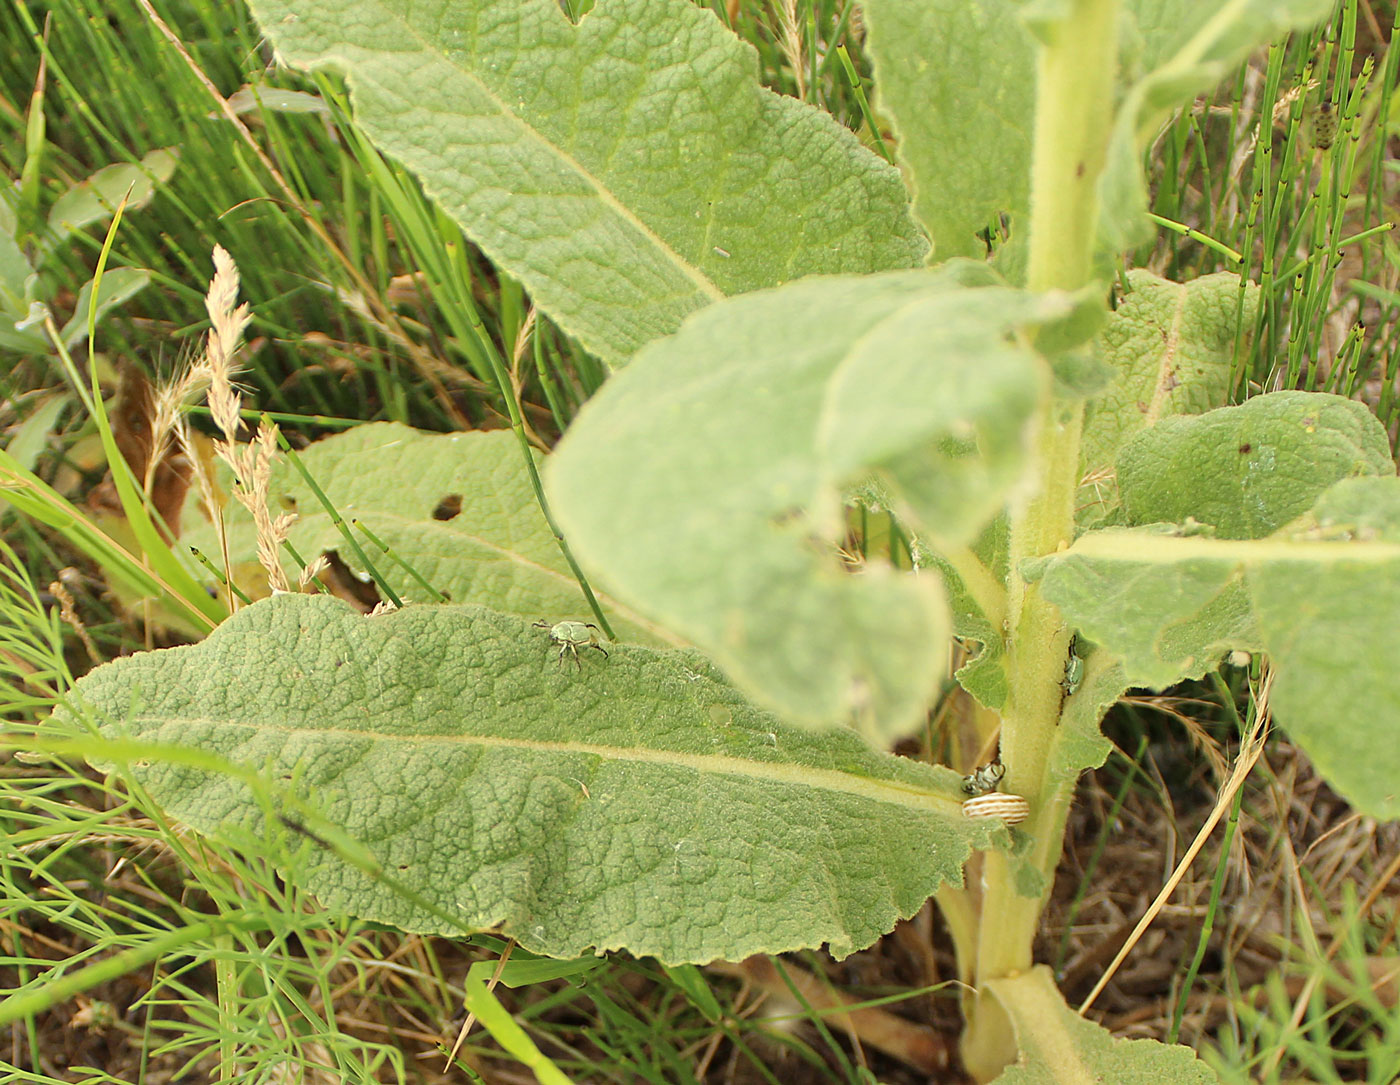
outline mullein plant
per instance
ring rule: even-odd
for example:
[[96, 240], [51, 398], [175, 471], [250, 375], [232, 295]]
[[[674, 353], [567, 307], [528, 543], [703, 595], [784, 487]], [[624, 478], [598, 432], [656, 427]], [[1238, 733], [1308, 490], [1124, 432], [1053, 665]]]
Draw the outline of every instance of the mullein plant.
[[[431, 15], [410, 4], [251, 0], [285, 63], [345, 72], [362, 133], [419, 174], [427, 194], [562, 327], [615, 371], [544, 464], [542, 492], [529, 442], [490, 432], [432, 437], [381, 424], [318, 443], [279, 479], [268, 435], [235, 454], [228, 405], [219, 424], [261, 510], [228, 522], [267, 562], [334, 549], [348, 505], [403, 562], [380, 577], [408, 605], [372, 622], [333, 599], [289, 593], [245, 608], [199, 645], [115, 661], [79, 682], [80, 701], [113, 747], [98, 757], [199, 830], [277, 837], [291, 818], [317, 841], [287, 873], [333, 909], [414, 931], [508, 934], [521, 954], [571, 958], [622, 949], [675, 966], [825, 945], [838, 958], [866, 946], [937, 894], [967, 987], [962, 1058], [975, 1079], [1208, 1081], [1212, 1075], [1186, 1048], [1115, 1040], [1071, 1009], [1032, 952], [1079, 774], [1108, 756], [1098, 721], [1123, 692], [1213, 673], [1232, 650], [1247, 654], [1253, 698], [1235, 789], [1272, 714], [1357, 809], [1380, 819], [1400, 816], [1395, 614], [1400, 503], [1387, 434], [1361, 403], [1288, 390], [1229, 406], [1243, 317], [1265, 302], [1242, 277], [1224, 273], [1181, 284], [1113, 266], [1146, 227], [1141, 152], [1164, 118], [1270, 37], [1321, 18], [1327, 3], [1243, 1], [1175, 13], [1103, 0], [993, 5], [867, 0], [867, 47], [897, 136], [902, 175], [816, 110], [756, 86], [753, 55], [709, 13], [679, 0], [604, 0], [574, 25], [552, 0], [471, 0]], [[951, 678], [978, 704], [956, 747], [985, 754], [953, 769], [883, 752], [915, 731]], [[851, 523], [883, 523], [915, 566], [849, 557]], [[919, 61], [957, 48], [986, 67], [977, 81]], [[979, 258], [1003, 213], [1011, 233], [991, 262]], [[501, 366], [498, 388], [523, 436], [515, 385]], [[193, 746], [224, 762], [193, 771], [176, 751]], [[1344, 103], [1338, 132], [1357, 133], [1360, 98]], [[277, 501], [304, 511], [294, 524], [266, 514]], [[975, 771], [998, 748], [1005, 776]]]

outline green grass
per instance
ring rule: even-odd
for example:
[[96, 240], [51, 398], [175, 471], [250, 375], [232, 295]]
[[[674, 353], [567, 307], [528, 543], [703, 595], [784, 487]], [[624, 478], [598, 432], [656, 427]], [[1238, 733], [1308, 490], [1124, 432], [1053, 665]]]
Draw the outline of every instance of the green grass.
[[[0, 45], [14, 61], [0, 73], [0, 169], [37, 176], [45, 202], [100, 167], [176, 146], [181, 164], [153, 202], [124, 218], [110, 263], [151, 269], [153, 286], [99, 328], [99, 349], [160, 375], [202, 331], [211, 247], [221, 243], [236, 258], [256, 314], [245, 382], [248, 402], [308, 439], [358, 421], [390, 418], [434, 431], [508, 425], [515, 405], [502, 394], [503, 372], [519, 387], [522, 430], [547, 447], [606, 377], [602, 367], [542, 318], [523, 356], [514, 356], [530, 304], [423, 196], [413, 179], [378, 155], [349, 124], [339, 88], [276, 71], [241, 5], [202, 0], [159, 0], [153, 5], [225, 97], [246, 84], [320, 94], [327, 111], [304, 115], [257, 108], [240, 119], [277, 172], [271, 173], [181, 56], [135, 4], [56, 0], [48, 36], [43, 155], [25, 159], [26, 109], [40, 65], [44, 6], [13, 0], [0, 12]], [[119, 774], [107, 780], [64, 759], [18, 753], [89, 661], [41, 588], [79, 558], [63, 535], [0, 506], [0, 710], [11, 734], [0, 770], [0, 906], [6, 940], [0, 986], [26, 992], [0, 1060], [0, 1081], [141, 1081], [184, 1068], [192, 1080], [263, 1081], [291, 1065], [310, 1082], [437, 1081], [461, 1022], [466, 969], [501, 954], [501, 941], [486, 935], [459, 942], [405, 936], [328, 916], [276, 875], [318, 842], [289, 828], [275, 853], [262, 841], [198, 839], [182, 832]], [[1400, 241], [1385, 229], [1396, 207], [1397, 173], [1386, 151], [1400, 121], [1400, 53], [1375, 39], [1397, 23], [1396, 5], [1346, 3], [1333, 26], [1278, 47], [1164, 131], [1152, 151], [1153, 213], [1195, 233], [1167, 230], [1131, 260], [1177, 278], [1235, 269], [1264, 285], [1258, 310], [1249, 314], [1237, 398], [1279, 386], [1324, 389], [1366, 400], [1396, 435]], [[1364, 914], [1353, 889], [1383, 874], [1385, 836], [1359, 843], [1355, 877], [1317, 878], [1313, 887], [1328, 907], [1326, 938], [1307, 923], [1309, 865], [1267, 829], [1288, 811], [1293, 778], [1274, 769], [1246, 796], [1238, 835], [1253, 842], [1256, 871], [1279, 865], [1280, 943], [1290, 964], [1254, 992], [1185, 936], [1167, 993], [1182, 1008], [1182, 1040], [1206, 1047], [1228, 1080], [1391, 1081], [1400, 1070], [1400, 1029], [1383, 987], [1359, 981], [1366, 959], [1390, 952], [1396, 902], [1383, 894]], [[912, 1072], [851, 1046], [839, 1024], [804, 1000], [721, 974], [701, 974], [721, 1013], [712, 1021], [692, 983], [649, 962], [614, 959], [579, 982], [544, 983], [500, 995], [539, 1047], [576, 1081], [821, 1081], [916, 1080]], [[850, 68], [824, 43], [853, 28], [852, 9], [831, 0], [799, 0], [791, 40], [774, 3], [708, 4], [756, 48], [764, 82], [827, 109], [874, 147], [882, 138], [857, 37], [847, 37]], [[7, 359], [0, 369], [0, 421], [7, 447], [28, 420], [50, 411], [32, 466], [76, 502], [101, 480], [93, 422], [46, 358]], [[1145, 790], [1142, 770], [1104, 769], [1103, 819], [1080, 847], [1097, 870], [1119, 816], [1151, 822], [1173, 781]], [[140, 618], [119, 609], [83, 563], [74, 583], [78, 611], [103, 657], [145, 646]], [[869, 957], [873, 998], [893, 990], [924, 1016], [944, 1014], [927, 961], [905, 961], [893, 940]], [[1228, 945], [1240, 918], [1223, 914], [1242, 893], [1239, 857], [1229, 849], [1202, 856], [1198, 899]], [[90, 276], [105, 235], [96, 228], [56, 254], [44, 275], [62, 300]], [[1243, 685], [1190, 713], [1223, 743], [1250, 693]], [[458, 1057], [488, 1081], [512, 1062], [478, 1027]], [[1085, 876], [1046, 957], [1074, 962], [1073, 931], [1096, 889]], [[1138, 715], [1119, 742], [1182, 741], [1180, 731]], [[1316, 118], [1324, 94], [1340, 120], [1330, 148], [1317, 147]], [[861, 984], [814, 956], [785, 967], [830, 975], [849, 993]], [[1195, 1012], [1205, 999], [1225, 998], [1224, 1023]]]
[[[1158, 141], [1154, 169], [1157, 182], [1153, 210], [1158, 216], [1191, 228], [1243, 256], [1231, 261], [1196, 239], [1165, 229], [1153, 251], [1138, 254], [1137, 263], [1161, 267], [1169, 278], [1185, 279], [1218, 270], [1237, 271], [1263, 286], [1258, 308], [1245, 322], [1247, 350], [1236, 387], [1236, 398], [1276, 388], [1306, 388], [1365, 398], [1395, 434], [1394, 378], [1400, 366], [1400, 345], [1392, 331], [1400, 299], [1389, 286], [1400, 252], [1400, 240], [1391, 233], [1397, 181], [1386, 148], [1395, 131], [1398, 52], [1375, 40], [1374, 29], [1393, 30], [1397, 17], [1395, 4], [1362, 6], [1348, 1], [1332, 24], [1270, 50], [1265, 64], [1249, 66], [1198, 109], [1179, 116]], [[1317, 123], [1325, 101], [1337, 120], [1331, 145], [1318, 138]]]

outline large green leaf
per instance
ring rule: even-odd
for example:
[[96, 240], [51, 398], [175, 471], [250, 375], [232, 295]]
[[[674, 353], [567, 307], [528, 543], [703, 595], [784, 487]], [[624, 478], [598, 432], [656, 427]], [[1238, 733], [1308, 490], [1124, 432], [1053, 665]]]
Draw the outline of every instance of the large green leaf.
[[811, 273], [862, 272], [916, 265], [927, 247], [912, 223], [900, 177], [826, 114], [759, 87], [755, 52], [725, 29], [712, 13], [682, 0], [603, 0], [574, 26], [555, 0], [461, 0], [445, 6], [396, 0], [253, 0], [251, 6], [283, 60], [299, 67], [333, 66], [347, 73], [358, 122], [381, 149], [416, 172], [429, 194], [497, 264], [516, 276], [551, 317], [611, 364], [623, 361], [645, 342], [675, 330], [684, 315], [727, 295], [768, 287]]
[[889, 113], [899, 137], [898, 153], [915, 194], [915, 210], [933, 240], [935, 259], [981, 254], [984, 243], [976, 236], [1003, 212], [1018, 214], [1026, 210], [1034, 101], [1034, 59], [1030, 37], [1022, 25], [1013, 0], [983, 0], [975, 5], [962, 0], [865, 0], [868, 41], [881, 108]]
[[1127, 684], [1162, 688], [1186, 675], [1204, 673], [1233, 647], [1267, 652], [1277, 672], [1270, 699], [1277, 718], [1327, 778], [1358, 810], [1380, 817], [1400, 818], [1400, 671], [1395, 665], [1400, 639], [1400, 480], [1389, 478], [1345, 479], [1323, 495], [1311, 513], [1265, 539], [1238, 541], [1175, 533], [1166, 528], [1110, 529], [1087, 533], [1062, 553], [1032, 564], [1027, 573], [1042, 578], [1042, 594], [1062, 610], [1067, 620], [1120, 659]]
[[1076, 1014], [1065, 1002], [1048, 967], [1039, 964], [1023, 974], [989, 981], [988, 989], [1011, 1018], [1020, 1052], [1017, 1063], [995, 1078], [996, 1085], [1084, 1085], [1091, 1082], [1111, 1082], [1115, 1085], [1216, 1085], [1218, 1078], [1189, 1048], [1164, 1044], [1153, 1040], [1117, 1040], [1101, 1026]]
[[[1035, 100], [1035, 46], [1022, 18], [1023, 0], [937, 0], [914, 4], [903, 0], [869, 0], [863, 6], [868, 24], [867, 48], [872, 58], [880, 104], [899, 136], [898, 154], [915, 195], [915, 210], [934, 242], [933, 257], [970, 256], [983, 251], [977, 232], [992, 224], [1001, 211], [1018, 218], [1027, 210]], [[1136, 63], [1150, 69], [1175, 50], [1210, 10], [1186, 0], [1135, 0], [1125, 5], [1128, 46]]]
[[[455, 603], [475, 603], [527, 618], [556, 620], [586, 615], [584, 598], [541, 512], [524, 465], [519, 444], [509, 431], [429, 435], [398, 424], [379, 422], [321, 440], [299, 454], [302, 464], [346, 522], [356, 517], [435, 589]], [[305, 560], [331, 550], [359, 574], [366, 571], [301, 475], [284, 462], [273, 471], [270, 507], [298, 514], [288, 539]], [[237, 578], [250, 586], [267, 581], [257, 562], [256, 537], [250, 517], [240, 504], [229, 502], [225, 510], [230, 556]], [[622, 639], [653, 645], [679, 643], [679, 639], [604, 595], [601, 600]], [[422, 602], [431, 598], [419, 582], [360, 534], [360, 545], [402, 599]], [[213, 528], [206, 524], [181, 538], [213, 559], [221, 553]]]
[[[80, 680], [75, 693], [109, 721], [102, 733], [215, 754], [283, 786], [301, 802], [265, 811], [236, 777], [147, 754], [131, 772], [172, 815], [202, 831], [266, 833], [268, 813], [304, 823], [299, 804], [312, 804], [327, 823], [342, 828], [389, 878], [375, 876], [310, 842], [293, 874], [330, 908], [415, 931], [501, 930], [534, 952], [563, 957], [621, 948], [676, 964], [826, 944], [840, 957], [869, 944], [944, 884], [957, 884], [971, 848], [988, 846], [994, 830], [961, 814], [958, 777], [951, 771], [873, 751], [851, 732], [813, 733], [791, 729], [751, 707], [695, 652], [614, 646], [608, 659], [586, 649], [577, 669], [526, 622], [475, 607], [418, 606], [368, 618], [327, 597], [284, 595], [246, 607], [197, 645], [118, 659]], [[423, 904], [407, 899], [389, 879], [421, 896]]]
[[[867, 0], [868, 47], [873, 63], [880, 104], [900, 137], [897, 152], [915, 195], [915, 211], [933, 239], [935, 258], [980, 253], [978, 233], [1004, 211], [1016, 219], [1027, 211], [1034, 119], [1036, 56], [1034, 33], [1053, 33], [1053, 24], [1069, 13], [1062, 0], [979, 0], [975, 4], [962, 0]], [[1127, 99], [1116, 123], [1108, 173], [1101, 182], [1103, 248], [1114, 255], [1144, 237], [1146, 201], [1139, 154], [1167, 112], [1218, 83], [1248, 50], [1290, 29], [1324, 18], [1333, 0], [1232, 0], [1220, 5], [1186, 0], [1129, 0], [1124, 4], [1122, 60]]]
[[1124, 6], [1123, 19], [1122, 62], [1130, 79], [1134, 80], [1154, 70], [1179, 51], [1200, 29], [1202, 23], [1218, 10], [1205, 7], [1196, 0], [1130, 0]]
[[1170, 415], [1199, 413], [1226, 404], [1241, 302], [1245, 312], [1252, 311], [1257, 290], [1229, 272], [1209, 275], [1184, 284], [1172, 283], [1141, 269], [1128, 272], [1128, 292], [1108, 320], [1099, 340], [1104, 359], [1115, 375], [1110, 386], [1089, 401], [1086, 409], [1081, 457], [1083, 483], [1077, 501], [1077, 519], [1082, 526], [1094, 526], [1112, 515], [1118, 507], [1118, 488], [1114, 469], [1119, 450], [1128, 439]]
[[851, 721], [883, 741], [915, 724], [936, 688], [944, 665], [949, 624], [936, 577], [896, 576], [870, 565], [860, 577], [843, 572], [835, 552], [845, 533], [841, 509], [845, 487], [873, 473], [884, 479], [902, 521], [932, 539], [966, 543], [994, 513], [1021, 469], [1025, 426], [1049, 382], [1044, 362], [1006, 337], [1014, 327], [1063, 310], [1062, 299], [1038, 299], [1001, 287], [965, 288], [959, 276], [983, 277], [984, 270], [958, 268], [806, 282], [716, 305], [688, 321], [678, 336], [649, 346], [584, 408], [547, 466], [546, 480], [557, 515], [579, 559], [615, 596], [702, 647], [749, 695], [795, 721], [829, 724]]
[[1285, 391], [1254, 398], [1239, 406], [1222, 408], [1199, 416], [1170, 418], [1122, 446], [1116, 473], [1128, 525], [1192, 521], [1211, 526], [1218, 537], [1240, 539], [1264, 537], [1310, 508], [1323, 491], [1339, 480], [1356, 475], [1395, 475], [1386, 429], [1364, 404], [1327, 394]]

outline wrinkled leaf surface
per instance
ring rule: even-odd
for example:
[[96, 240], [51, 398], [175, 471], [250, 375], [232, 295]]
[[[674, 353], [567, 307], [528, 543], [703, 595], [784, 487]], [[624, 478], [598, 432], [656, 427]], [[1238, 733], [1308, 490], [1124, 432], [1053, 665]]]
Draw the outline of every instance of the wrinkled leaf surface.
[[[461, 922], [454, 927], [327, 849], [306, 840], [294, 876], [330, 908], [415, 931], [501, 930], [534, 952], [561, 957], [621, 948], [669, 962], [702, 962], [827, 943], [839, 957], [871, 943], [943, 884], [956, 883], [972, 846], [987, 846], [989, 829], [962, 816], [955, 773], [873, 751], [851, 732], [816, 734], [791, 729], [745, 703], [698, 654], [613, 646], [610, 658], [585, 648], [577, 668], [524, 621], [474, 607], [420, 606], [370, 618], [324, 596], [284, 595], [246, 607], [200, 644], [118, 659], [80, 681], [77, 694], [109, 720], [103, 733], [197, 747], [269, 776], [356, 840], [385, 872]], [[263, 812], [233, 777], [151, 759], [131, 770], [169, 812], [202, 831], [268, 832]]]
[[925, 253], [898, 174], [823, 112], [759, 87], [756, 53], [722, 26], [713, 13], [681, 0], [605, 0], [572, 26], [556, 0], [469, 0], [429, 5], [402, 0], [253, 0], [254, 12], [283, 60], [301, 68], [331, 66], [347, 73], [357, 121], [380, 149], [416, 173], [427, 192], [497, 264], [518, 278], [555, 321], [610, 364], [623, 361], [645, 342], [674, 331], [685, 315], [718, 299], [814, 273], [863, 272], [916, 265]]

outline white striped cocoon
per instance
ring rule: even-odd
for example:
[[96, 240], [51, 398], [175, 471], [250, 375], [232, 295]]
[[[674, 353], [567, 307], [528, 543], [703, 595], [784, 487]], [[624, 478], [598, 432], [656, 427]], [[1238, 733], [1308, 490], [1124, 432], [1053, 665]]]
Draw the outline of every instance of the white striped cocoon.
[[994, 792], [966, 799], [962, 804], [964, 815], [971, 818], [1000, 818], [1008, 825], [1014, 825], [1026, 820], [1029, 814], [1029, 803], [1025, 798], [1016, 795]]

